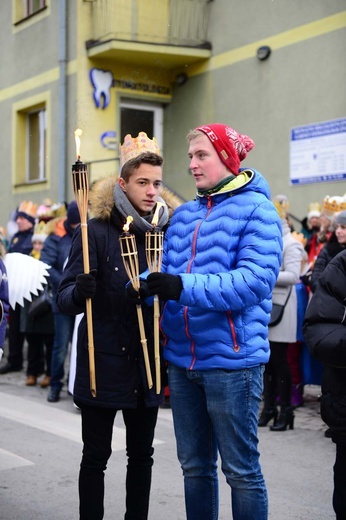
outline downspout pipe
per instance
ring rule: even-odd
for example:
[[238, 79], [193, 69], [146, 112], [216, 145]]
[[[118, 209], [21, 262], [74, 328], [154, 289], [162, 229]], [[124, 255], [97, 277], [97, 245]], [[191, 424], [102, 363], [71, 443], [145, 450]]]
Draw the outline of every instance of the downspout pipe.
[[66, 177], [67, 167], [66, 147], [67, 121], [67, 79], [66, 75], [67, 65], [67, 0], [59, 0], [59, 48], [58, 52], [59, 60], [59, 100], [58, 107], [59, 111], [58, 118], [58, 186], [58, 201], [61, 202], [67, 201]]

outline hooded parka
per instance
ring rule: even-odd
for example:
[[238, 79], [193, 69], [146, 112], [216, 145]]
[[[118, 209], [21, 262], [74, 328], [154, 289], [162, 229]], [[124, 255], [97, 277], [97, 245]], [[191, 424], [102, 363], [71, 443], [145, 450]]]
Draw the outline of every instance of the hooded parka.
[[[96, 386], [96, 397], [92, 397], [90, 389], [87, 326], [85, 314], [78, 328], [77, 353], [77, 365], [74, 389], [74, 401], [96, 406], [120, 409], [137, 407], [138, 399], [143, 399], [147, 407], [157, 406], [162, 402], [163, 392], [157, 395], [155, 389], [155, 376], [153, 346], [153, 308], [143, 303], [142, 307], [154, 388], [148, 389], [135, 304], [126, 298], [125, 288], [129, 280], [124, 267], [119, 241], [126, 220], [114, 205], [113, 192], [116, 181], [113, 177], [96, 182], [91, 193], [93, 219], [88, 220], [88, 235], [90, 270], [96, 269], [96, 293], [92, 300], [93, 332], [95, 356]], [[58, 289], [57, 303], [62, 313], [75, 315], [85, 312], [85, 307], [76, 304], [73, 295], [77, 275], [84, 272], [83, 263], [81, 230], [79, 227], [75, 232], [68, 262]], [[132, 226], [131, 231], [135, 236], [137, 247], [140, 273], [147, 269], [145, 250], [145, 234]], [[165, 385], [162, 374], [162, 389]]]

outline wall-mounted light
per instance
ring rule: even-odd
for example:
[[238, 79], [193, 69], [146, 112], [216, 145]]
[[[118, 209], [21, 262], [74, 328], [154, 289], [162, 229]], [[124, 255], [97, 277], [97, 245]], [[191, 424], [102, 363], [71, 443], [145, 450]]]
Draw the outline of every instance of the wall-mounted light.
[[261, 61], [267, 60], [270, 54], [271, 54], [271, 50], [269, 46], [262, 46], [257, 49], [257, 58]]
[[186, 73], [182, 72], [182, 73], [177, 74], [175, 80], [176, 85], [181, 86], [185, 84], [188, 80], [188, 77]]

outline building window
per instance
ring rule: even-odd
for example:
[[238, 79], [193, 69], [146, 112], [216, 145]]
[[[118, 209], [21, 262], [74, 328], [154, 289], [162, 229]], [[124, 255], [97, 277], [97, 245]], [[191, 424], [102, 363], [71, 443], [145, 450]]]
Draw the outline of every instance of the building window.
[[44, 108], [37, 111], [27, 113], [26, 131], [27, 135], [26, 142], [27, 140], [27, 146], [28, 158], [26, 168], [26, 181], [28, 182], [45, 180], [46, 176], [46, 163], [45, 159], [46, 155], [46, 111]]
[[45, 0], [23, 0], [24, 16], [28, 17], [41, 9], [45, 7]]
[[14, 0], [14, 20], [15, 24], [19, 23], [28, 18], [41, 12], [47, 8], [47, 0]]
[[14, 138], [12, 151], [13, 157], [13, 171], [12, 175], [14, 188], [20, 190], [23, 188], [35, 190], [38, 183], [43, 183], [48, 186], [50, 179], [50, 122], [51, 104], [49, 91], [41, 94], [25, 99], [13, 104], [13, 134]]

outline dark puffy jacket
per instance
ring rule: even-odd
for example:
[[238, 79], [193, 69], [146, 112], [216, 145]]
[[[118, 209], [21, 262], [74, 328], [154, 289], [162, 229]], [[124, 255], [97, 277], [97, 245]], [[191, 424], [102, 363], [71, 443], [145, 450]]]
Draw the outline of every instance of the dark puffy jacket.
[[321, 276], [316, 290], [307, 309], [304, 321], [303, 332], [306, 343], [312, 355], [325, 364], [322, 381], [321, 417], [332, 430], [332, 438], [334, 442], [346, 444], [346, 309], [345, 305], [346, 297], [346, 249], [331, 260]]
[[339, 244], [334, 231], [331, 236], [327, 243], [321, 250], [317, 258], [313, 268], [311, 276], [310, 285], [312, 292], [315, 292], [319, 280], [325, 268], [332, 259], [339, 253], [345, 249], [346, 246]]
[[17, 252], [15, 253], [20, 253], [29, 255], [33, 248], [32, 243], [32, 239], [34, 228], [32, 227], [31, 229], [24, 231], [19, 231], [15, 233], [11, 240], [9, 248], [9, 252], [12, 253]]

